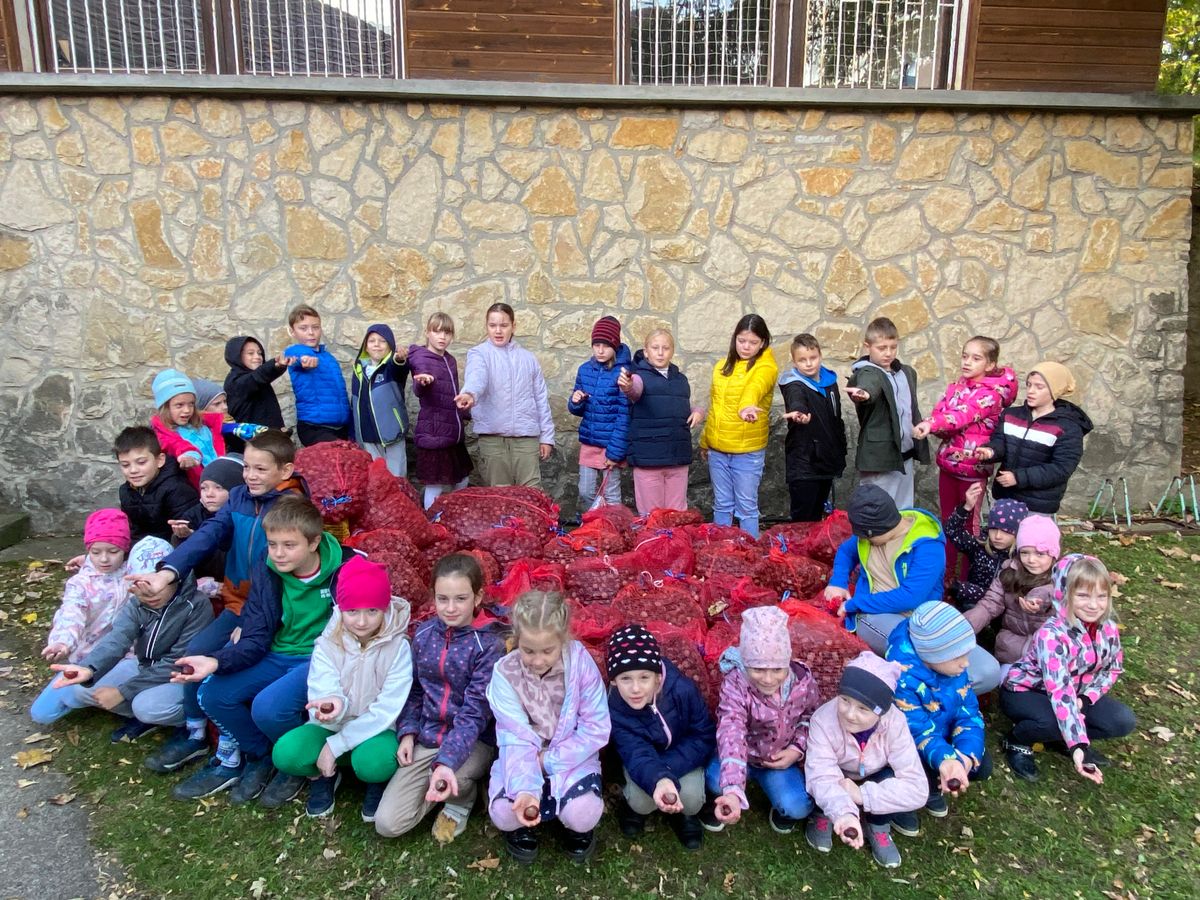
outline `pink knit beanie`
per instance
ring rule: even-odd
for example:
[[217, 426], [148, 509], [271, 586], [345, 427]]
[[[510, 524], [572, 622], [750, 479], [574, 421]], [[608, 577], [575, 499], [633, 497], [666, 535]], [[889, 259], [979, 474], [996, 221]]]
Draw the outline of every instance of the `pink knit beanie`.
[[128, 555], [132, 545], [129, 519], [124, 512], [115, 508], [108, 508], [95, 511], [87, 518], [84, 528], [84, 542], [85, 548], [98, 541], [112, 544]]
[[745, 666], [749, 668], [785, 668], [789, 666], [792, 658], [791, 644], [788, 632], [788, 615], [777, 607], [764, 606], [749, 609], [743, 613], [739, 645], [740, 656]]
[[366, 557], [355, 554], [341, 566], [336, 576], [335, 596], [337, 606], [341, 611], [364, 609], [386, 609], [391, 603], [391, 590], [386, 568], [380, 564], [369, 561]]
[[1017, 551], [1025, 547], [1029, 547], [1058, 559], [1061, 553], [1060, 538], [1060, 532], [1054, 520], [1047, 516], [1036, 514], [1030, 514], [1023, 519], [1018, 527], [1015, 543]]

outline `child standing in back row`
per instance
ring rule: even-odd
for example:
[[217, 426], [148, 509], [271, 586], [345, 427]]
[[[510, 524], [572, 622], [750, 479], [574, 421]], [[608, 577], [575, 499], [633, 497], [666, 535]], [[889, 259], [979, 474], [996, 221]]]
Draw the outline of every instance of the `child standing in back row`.
[[735, 514], [741, 528], [755, 538], [759, 536], [758, 492], [765, 461], [765, 450], [769, 432], [768, 416], [778, 371], [773, 355], [769, 352], [770, 332], [762, 317], [751, 314], [742, 317], [735, 326], [726, 359], [716, 364], [713, 374], [709, 415], [700, 442], [702, 453], [706, 452], [714, 494], [713, 521], [719, 525], [732, 525]]
[[287, 348], [284, 355], [292, 360], [289, 371], [296, 403], [297, 435], [303, 447], [327, 441], [348, 439], [349, 407], [345, 380], [340, 365], [322, 342], [323, 331], [320, 315], [313, 307], [301, 304], [292, 309], [288, 316], [288, 331], [295, 343]]
[[466, 486], [473, 466], [465, 444], [466, 423], [471, 414], [455, 405], [455, 398], [460, 392], [458, 367], [455, 357], [447, 351], [456, 333], [453, 319], [445, 312], [435, 312], [428, 320], [425, 333], [426, 339], [424, 346], [413, 345], [409, 347], [408, 362], [413, 375], [413, 391], [421, 405], [413, 435], [416, 448], [416, 476], [424, 487], [423, 506], [428, 509], [440, 494]]
[[826, 503], [832, 490], [833, 480], [843, 474], [847, 449], [845, 427], [842, 417], [836, 374], [822, 365], [822, 355], [819, 343], [812, 334], [796, 335], [791, 346], [792, 367], [780, 377], [779, 384], [784, 401], [788, 424], [785, 444], [786, 474], [791, 503], [790, 521], [819, 521], [824, 518]]
[[375, 459], [384, 458], [389, 471], [397, 477], [407, 477], [406, 443], [405, 438], [409, 423], [404, 397], [404, 387], [408, 377], [407, 350], [397, 347], [392, 329], [384, 324], [375, 324], [369, 327], [354, 363], [351, 392], [353, 434], [355, 441]]
[[901, 509], [912, 507], [914, 502], [914, 460], [927, 464], [929, 460], [927, 437], [914, 437], [914, 428], [922, 419], [918, 406], [916, 372], [912, 367], [902, 364], [897, 358], [899, 335], [891, 319], [881, 317], [870, 322], [866, 329], [863, 346], [866, 354], [853, 364], [847, 394], [855, 404], [860, 426], [856, 462], [861, 483], [873, 483], [883, 488]]
[[231, 369], [224, 379], [228, 410], [235, 420], [260, 424], [273, 429], [284, 429], [284, 419], [272, 383], [285, 373], [295, 360], [283, 353], [274, 358], [267, 358], [263, 344], [252, 336], [237, 336], [227, 341], [224, 352], [225, 360]]
[[621, 504], [621, 476], [619, 467], [624, 461], [628, 445], [629, 403], [617, 385], [620, 375], [631, 363], [630, 350], [620, 339], [621, 327], [616, 317], [604, 316], [595, 323], [592, 332], [592, 357], [580, 366], [568, 405], [569, 412], [580, 417], [579, 436], [580, 443], [579, 480], [580, 513], [586, 511], [596, 502], [599, 484], [604, 486], [603, 503]]
[[554, 446], [554, 428], [545, 380], [537, 358], [515, 341], [515, 314], [511, 306], [503, 302], [493, 304], [487, 311], [487, 340], [468, 351], [465, 375], [461, 392], [454, 398], [458, 408], [463, 411], [472, 410], [482, 478], [487, 486], [517, 485], [537, 488], [541, 485], [540, 462], [549, 459]]

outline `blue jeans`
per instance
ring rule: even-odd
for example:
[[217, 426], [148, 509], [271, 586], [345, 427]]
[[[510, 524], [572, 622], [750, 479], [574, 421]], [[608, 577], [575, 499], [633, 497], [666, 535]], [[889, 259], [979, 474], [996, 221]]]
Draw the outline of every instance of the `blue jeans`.
[[[240, 616], [227, 609], [221, 612], [211, 623], [194, 636], [187, 646], [184, 656], [210, 655], [221, 649], [227, 644], [232, 633], [240, 623]], [[199, 704], [197, 697], [199, 683], [187, 682], [184, 686], [184, 713], [186, 718], [192, 720], [204, 719], [205, 715]]]
[[[748, 780], [755, 782], [765, 794], [773, 809], [784, 816], [795, 819], [806, 818], [813, 810], [814, 804], [807, 792], [802, 766], [797, 765], [784, 769], [772, 769], [747, 765]], [[713, 757], [706, 769], [706, 786], [713, 795], [721, 793], [720, 774], [720, 757]]]
[[765, 449], [757, 451], [731, 454], [710, 450], [708, 456], [709, 471], [714, 493], [713, 510], [713, 522], [719, 525], [732, 525], [735, 513], [742, 529], [757, 538], [759, 534], [759, 517], [758, 494], [765, 461]]
[[234, 739], [247, 757], [255, 759], [269, 756], [272, 743], [288, 731], [306, 722], [307, 677], [310, 658], [269, 653], [258, 663], [247, 669], [226, 675], [218, 673], [201, 682], [198, 697], [199, 703], [205, 713], [220, 729]]
[[[139, 664], [135, 658], [126, 658], [119, 661], [111, 670], [88, 686], [74, 685], [58, 688], [52, 686], [58, 676], [57, 672], [30, 707], [31, 720], [40, 725], [49, 725], [76, 709], [80, 709], [96, 705], [92, 698], [94, 689], [100, 687], [118, 687], [137, 673]], [[120, 703], [114, 712], [127, 717], [133, 714], [129, 703]]]

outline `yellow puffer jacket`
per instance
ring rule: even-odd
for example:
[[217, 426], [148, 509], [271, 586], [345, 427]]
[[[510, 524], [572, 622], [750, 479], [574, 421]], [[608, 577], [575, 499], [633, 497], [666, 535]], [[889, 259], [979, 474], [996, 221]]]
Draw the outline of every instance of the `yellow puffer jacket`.
[[[768, 439], [768, 415], [778, 374], [778, 368], [771, 352], [766, 349], [748, 371], [746, 361], [738, 359], [730, 376], [722, 375], [724, 359], [715, 364], [712, 381], [710, 409], [700, 443], [701, 447], [725, 453], [745, 453], [764, 449]], [[738, 415], [739, 411], [748, 407], [758, 407], [760, 414], [756, 422], [745, 422]]]

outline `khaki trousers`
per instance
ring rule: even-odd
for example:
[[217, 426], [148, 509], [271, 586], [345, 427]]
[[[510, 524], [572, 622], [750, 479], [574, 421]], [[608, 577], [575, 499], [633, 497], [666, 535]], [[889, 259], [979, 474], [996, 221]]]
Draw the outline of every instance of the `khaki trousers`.
[[[416, 827], [436, 804], [427, 802], [425, 797], [430, 785], [430, 777], [439, 748], [427, 748], [418, 743], [414, 747], [412, 764], [400, 766], [387, 784], [374, 823], [378, 834], [384, 837], [397, 837]], [[458, 795], [450, 798], [448, 805], [459, 807], [468, 813], [474, 804], [479, 782], [486, 774], [495, 749], [477, 741], [468, 758], [455, 773], [459, 789]]]
[[497, 435], [482, 435], [478, 437], [476, 463], [485, 486], [502, 486], [515, 485], [539, 488], [541, 483], [540, 461], [539, 454], [540, 442], [537, 437], [508, 437]]

